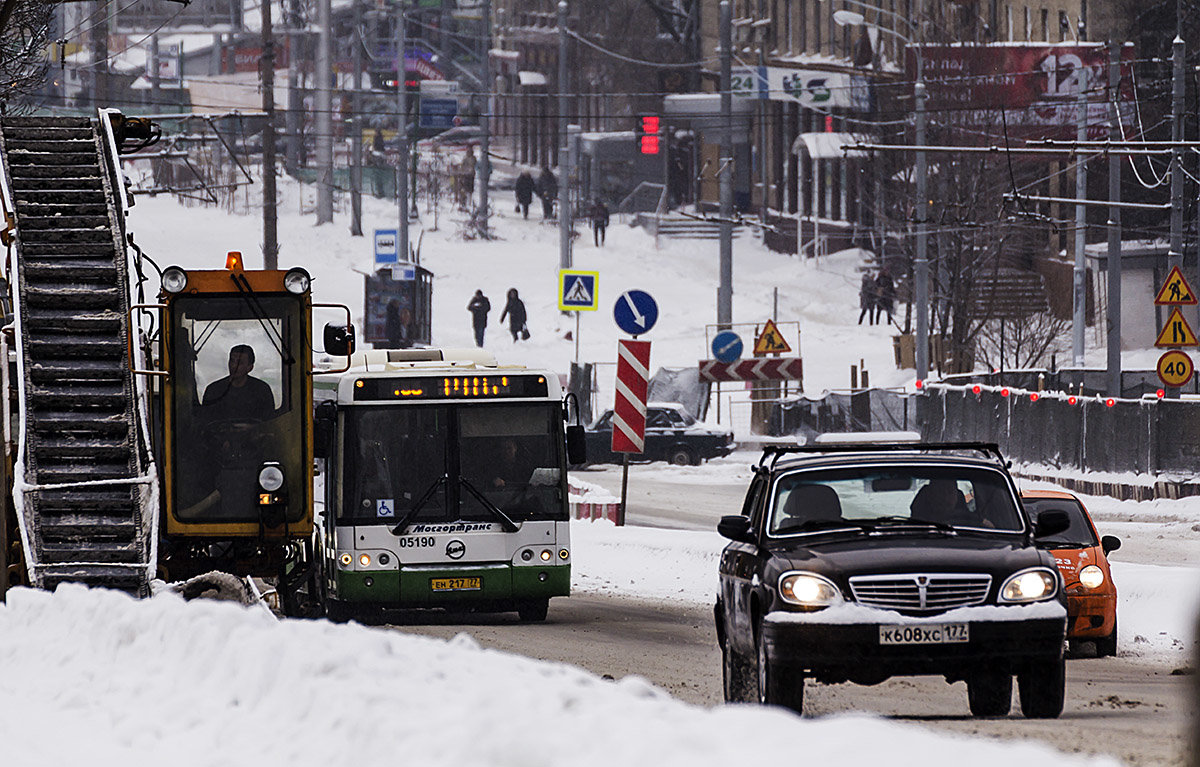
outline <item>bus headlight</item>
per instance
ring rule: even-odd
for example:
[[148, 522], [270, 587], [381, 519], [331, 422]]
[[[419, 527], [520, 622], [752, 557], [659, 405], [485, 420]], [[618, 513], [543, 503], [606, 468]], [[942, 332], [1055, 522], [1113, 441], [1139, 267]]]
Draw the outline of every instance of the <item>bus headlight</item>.
[[187, 287], [188, 277], [186, 271], [177, 266], [169, 266], [162, 274], [161, 283], [163, 288], [166, 292], [174, 294], [182, 291]]
[[567, 549], [559, 549], [559, 558], [564, 561], [568, 559], [569, 553]]
[[1104, 583], [1105, 577], [1102, 569], [1095, 565], [1088, 565], [1080, 570], [1079, 575], [1079, 581], [1085, 588], [1092, 589], [1098, 588]]
[[552, 557], [552, 551], [548, 550], [544, 550], [540, 553], [540, 557], [542, 561], [550, 561]]
[[999, 601], [1003, 603], [1026, 603], [1045, 600], [1054, 596], [1057, 592], [1057, 579], [1054, 573], [1043, 569], [1033, 569], [1016, 573], [1009, 577], [1002, 585], [999, 596]]
[[284, 278], [284, 286], [287, 291], [296, 294], [302, 294], [308, 291], [311, 284], [311, 278], [306, 270], [297, 267], [292, 269], [287, 272]]
[[364, 553], [359, 556], [359, 564], [363, 567], [369, 567], [371, 563], [371, 559], [370, 554]]
[[278, 463], [274, 462], [268, 462], [263, 465], [258, 474], [258, 483], [263, 490], [272, 493], [280, 489], [284, 483], [284, 475], [282, 469]]
[[349, 568], [353, 561], [353, 556], [349, 553], [342, 553], [339, 558], [339, 562], [343, 568]]

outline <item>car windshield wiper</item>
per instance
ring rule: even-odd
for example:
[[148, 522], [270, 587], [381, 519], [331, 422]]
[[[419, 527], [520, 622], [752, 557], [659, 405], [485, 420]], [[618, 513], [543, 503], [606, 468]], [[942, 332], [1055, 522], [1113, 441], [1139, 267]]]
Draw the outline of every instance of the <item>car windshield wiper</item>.
[[503, 528], [508, 532], [515, 532], [519, 529], [517, 525], [508, 515], [464, 478], [459, 475], [458, 480], [461, 486], [465, 488], [489, 511], [500, 520]]
[[777, 534], [805, 533], [836, 529], [852, 531], [857, 533], [861, 531], [861, 527], [857, 522], [840, 519], [816, 519], [801, 521], [782, 525], [773, 532]]
[[417, 514], [425, 504], [434, 494], [439, 486], [447, 482], [448, 478], [448, 474], [443, 474], [432, 483], [423, 493], [417, 501], [401, 518], [398, 522], [391, 530], [392, 534], [397, 536], [402, 535], [415, 519]]
[[873, 531], [883, 527], [915, 527], [930, 528], [953, 535], [957, 534], [956, 528], [949, 523], [898, 516], [885, 516], [870, 519], [860, 520], [859, 523], [865, 528]]

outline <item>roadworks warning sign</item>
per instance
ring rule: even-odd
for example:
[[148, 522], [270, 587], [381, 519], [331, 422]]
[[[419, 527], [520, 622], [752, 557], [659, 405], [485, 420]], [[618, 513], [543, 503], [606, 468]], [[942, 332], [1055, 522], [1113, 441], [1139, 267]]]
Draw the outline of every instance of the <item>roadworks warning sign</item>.
[[762, 331], [756, 339], [753, 352], [755, 355], [789, 353], [791, 349], [772, 320], [768, 320]]

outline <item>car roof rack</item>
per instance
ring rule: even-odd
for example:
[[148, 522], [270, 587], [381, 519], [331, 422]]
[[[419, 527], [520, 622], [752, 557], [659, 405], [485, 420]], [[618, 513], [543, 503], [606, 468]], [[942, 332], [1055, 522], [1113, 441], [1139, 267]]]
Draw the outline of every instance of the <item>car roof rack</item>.
[[[838, 443], [815, 445], [763, 445], [763, 454], [755, 469], [773, 471], [778, 461], [787, 454], [854, 453], [899, 452], [975, 451], [987, 457], [995, 458], [1004, 468], [1008, 467], [997, 443], [975, 442], [894, 442], [890, 443]], [[769, 467], [766, 463], [770, 459]]]

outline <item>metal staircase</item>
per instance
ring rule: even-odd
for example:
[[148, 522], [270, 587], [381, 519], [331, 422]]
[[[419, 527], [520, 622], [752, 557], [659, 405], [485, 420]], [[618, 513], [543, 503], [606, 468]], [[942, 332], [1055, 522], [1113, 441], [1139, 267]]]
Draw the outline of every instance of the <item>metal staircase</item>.
[[9, 276], [13, 288], [20, 430], [13, 493], [30, 580], [35, 587], [52, 589], [65, 580], [145, 594], [154, 570], [157, 485], [144, 415], [128, 360], [130, 292], [124, 225], [124, 190], [108, 115], [99, 119], [47, 117], [7, 117], [0, 121], [0, 144], [6, 207], [15, 213], [15, 259]]

